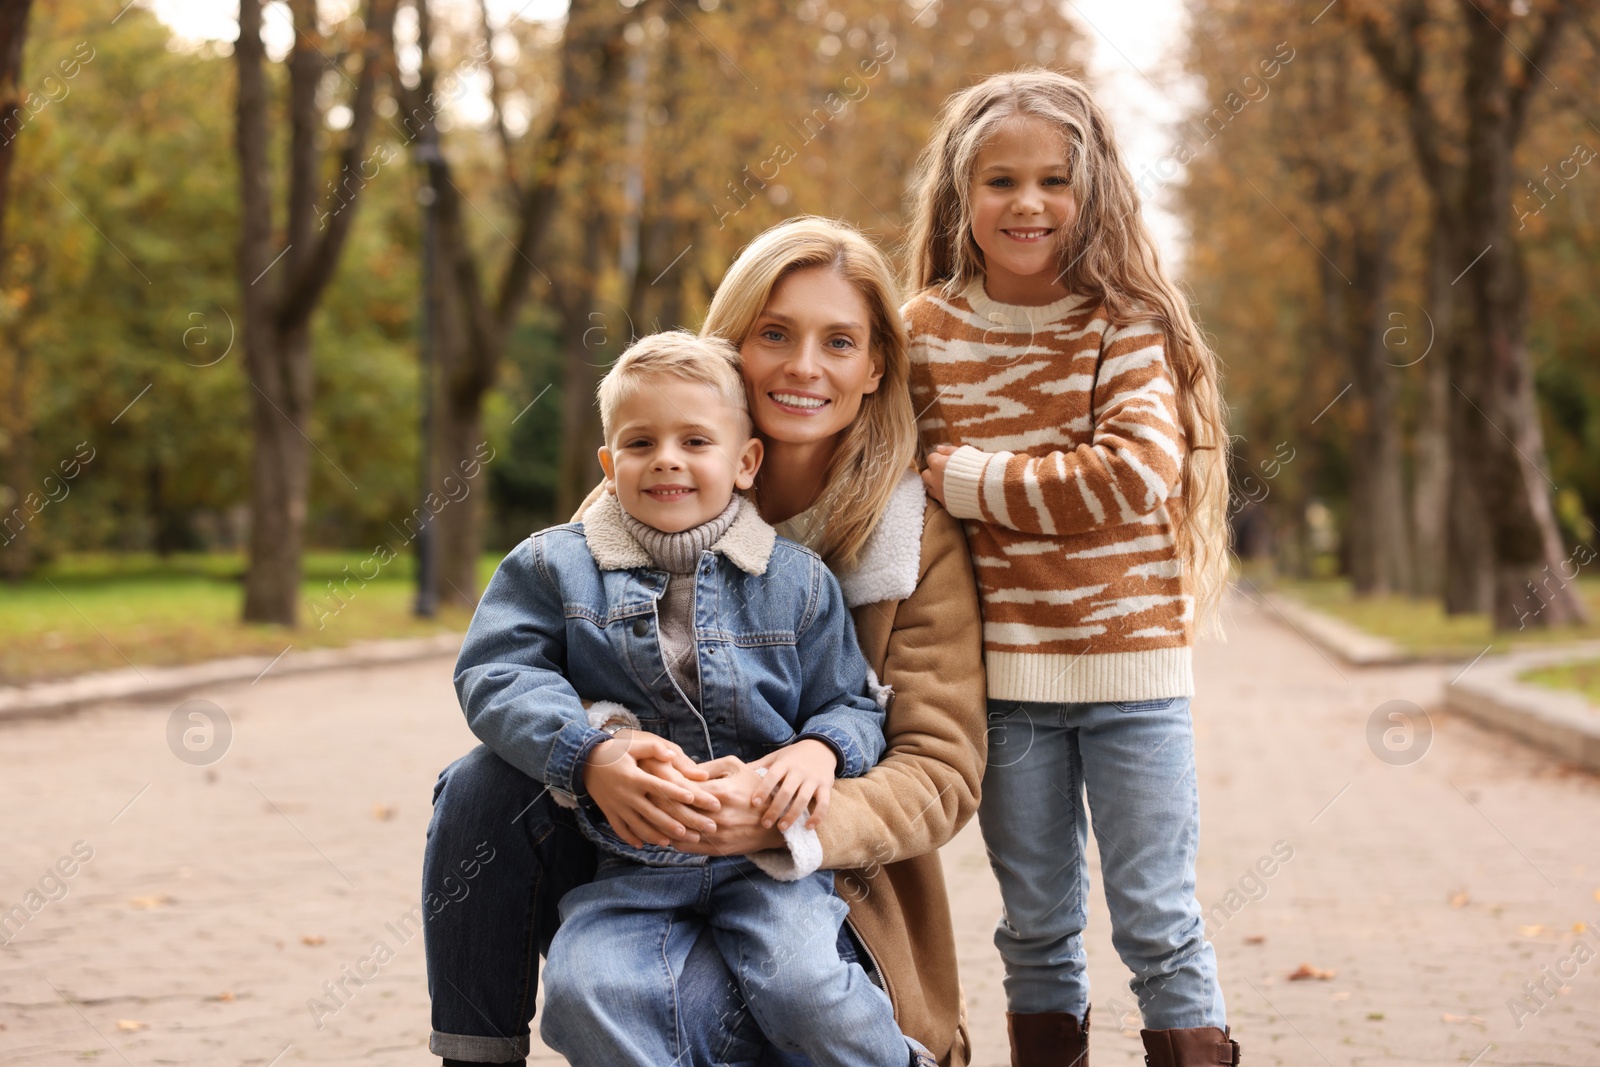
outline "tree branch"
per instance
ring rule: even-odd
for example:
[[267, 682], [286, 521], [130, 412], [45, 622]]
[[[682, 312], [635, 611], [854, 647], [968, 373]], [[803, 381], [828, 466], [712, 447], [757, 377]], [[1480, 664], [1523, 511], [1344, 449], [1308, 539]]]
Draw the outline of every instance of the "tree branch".
[[[376, 174], [365, 171], [377, 157], [365, 158], [374, 122], [378, 74], [386, 65], [386, 44], [391, 40], [395, 0], [369, 0], [363, 13], [362, 66], [351, 105], [352, 117], [340, 159], [338, 181], [341, 191], [352, 179], [356, 184], [348, 199], [334, 212], [320, 240], [312, 240], [308, 226], [318, 211], [314, 194], [299, 206], [306, 210], [304, 239], [311, 245], [299, 271], [290, 274], [290, 288], [278, 315], [282, 325], [304, 320], [310, 315], [333, 276], [354, 219], [362, 191]], [[313, 98], [311, 109], [314, 120], [321, 121]], [[310, 165], [314, 181], [316, 169], [314, 157]]]
[[1538, 83], [1545, 80], [1541, 67], [1552, 59], [1565, 29], [1575, 14], [1574, 5], [1570, 0], [1559, 0], [1546, 16], [1523, 63], [1518, 66], [1510, 96], [1508, 124], [1508, 144], [1514, 147], [1519, 141], [1531, 100], [1535, 94]]
[[497, 132], [502, 147], [504, 176], [512, 190], [520, 194], [520, 185], [514, 155], [514, 146], [505, 122], [502, 90], [497, 67], [493, 55], [493, 31], [490, 25], [487, 0], [479, 0], [479, 6], [485, 52], [484, 64], [489, 78], [489, 98]]
[[1386, 83], [1406, 103], [1406, 116], [1414, 150], [1425, 179], [1434, 190], [1442, 192], [1448, 183], [1448, 169], [1442, 154], [1442, 122], [1422, 87], [1422, 53], [1420, 34], [1428, 19], [1427, 0], [1407, 0], [1395, 13], [1399, 25], [1393, 39], [1385, 35], [1379, 21], [1369, 14], [1359, 13], [1347, 15], [1346, 19], [1354, 19], [1364, 47]]

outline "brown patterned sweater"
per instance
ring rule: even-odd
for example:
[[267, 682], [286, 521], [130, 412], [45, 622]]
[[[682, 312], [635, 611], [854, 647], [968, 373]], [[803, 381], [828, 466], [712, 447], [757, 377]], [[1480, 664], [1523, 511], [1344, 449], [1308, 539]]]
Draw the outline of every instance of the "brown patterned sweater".
[[1112, 702], [1192, 695], [1192, 598], [1183, 585], [1172, 520], [1181, 507], [1180, 476], [1186, 446], [1161, 329], [1150, 322], [1113, 326], [1100, 302], [1076, 294], [1037, 308], [990, 301], [979, 278], [953, 299], [933, 288], [916, 295], [902, 310], [912, 341], [912, 393], [924, 446], [956, 445], [945, 475], [946, 508], [964, 524], [982, 599], [989, 697], [1042, 702]]

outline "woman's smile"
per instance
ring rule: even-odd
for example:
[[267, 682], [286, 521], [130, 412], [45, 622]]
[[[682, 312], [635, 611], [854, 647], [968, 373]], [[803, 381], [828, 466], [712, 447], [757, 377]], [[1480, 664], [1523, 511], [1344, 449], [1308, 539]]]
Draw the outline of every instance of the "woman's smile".
[[812, 393], [787, 390], [779, 392], [768, 392], [768, 397], [780, 408], [791, 413], [805, 416], [819, 413], [832, 402], [827, 397]]

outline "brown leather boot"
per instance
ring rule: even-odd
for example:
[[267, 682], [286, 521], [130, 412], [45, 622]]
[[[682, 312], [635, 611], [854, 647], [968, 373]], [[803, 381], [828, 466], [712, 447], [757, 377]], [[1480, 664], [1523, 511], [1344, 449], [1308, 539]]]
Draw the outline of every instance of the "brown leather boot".
[[1082, 1023], [1071, 1013], [1059, 1012], [1018, 1014], [1007, 1012], [1007, 1021], [1010, 1040], [1012, 1067], [1089, 1067], [1088, 1038], [1090, 1008], [1086, 1010]]
[[1240, 1046], [1230, 1038], [1228, 1030], [1211, 1027], [1185, 1029], [1141, 1030], [1141, 1036], [1146, 1052], [1146, 1067], [1215, 1067], [1219, 1065], [1238, 1065], [1240, 1061]]

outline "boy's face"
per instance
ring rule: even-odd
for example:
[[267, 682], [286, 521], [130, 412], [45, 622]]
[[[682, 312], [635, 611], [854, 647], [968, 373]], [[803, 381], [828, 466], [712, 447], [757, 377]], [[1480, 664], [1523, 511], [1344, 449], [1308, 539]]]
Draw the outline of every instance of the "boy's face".
[[682, 532], [715, 518], [727, 507], [735, 490], [750, 488], [762, 459], [762, 443], [743, 430], [747, 422], [743, 412], [728, 405], [712, 387], [691, 382], [662, 379], [646, 383], [613, 412], [610, 440], [598, 453], [609, 486], [626, 512], [647, 525], [667, 533]]

